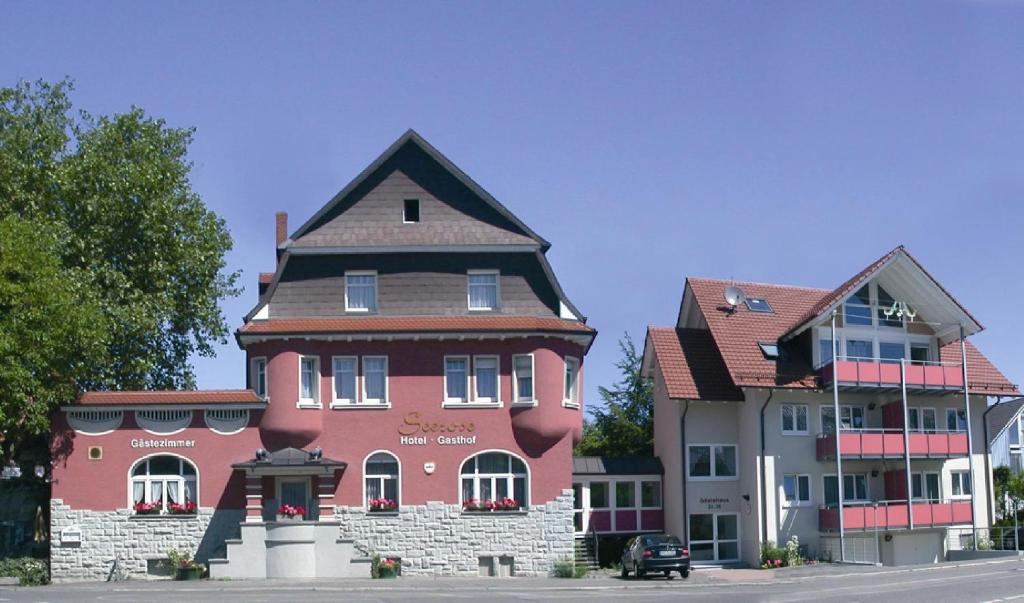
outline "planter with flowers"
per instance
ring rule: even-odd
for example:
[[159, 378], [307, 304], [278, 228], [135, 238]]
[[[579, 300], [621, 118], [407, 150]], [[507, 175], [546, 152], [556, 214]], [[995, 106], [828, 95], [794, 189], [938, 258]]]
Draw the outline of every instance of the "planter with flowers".
[[168, 506], [169, 513], [173, 515], [195, 515], [197, 512], [197, 507], [195, 503], [191, 501], [188, 501], [184, 503], [173, 503]]
[[463, 502], [463, 512], [478, 512], [482, 513], [501, 512], [513, 512], [521, 510], [521, 503], [511, 498], [506, 497], [496, 500], [487, 500], [469, 499]]
[[180, 552], [173, 548], [168, 551], [168, 559], [174, 571], [174, 580], [197, 580], [201, 579], [206, 570], [206, 566], [194, 560], [191, 551]]
[[133, 505], [133, 510], [136, 515], [159, 515], [163, 509], [163, 506], [161, 502], [154, 502], [150, 503], [142, 502], [138, 502]]
[[394, 500], [382, 498], [378, 498], [369, 500], [369, 511], [373, 513], [393, 513], [398, 511], [398, 503]]
[[306, 513], [304, 506], [296, 506], [284, 504], [277, 509], [277, 517], [278, 521], [302, 521]]
[[395, 578], [401, 574], [401, 562], [400, 558], [382, 558], [378, 555], [374, 554], [371, 559], [371, 577], [379, 579]]

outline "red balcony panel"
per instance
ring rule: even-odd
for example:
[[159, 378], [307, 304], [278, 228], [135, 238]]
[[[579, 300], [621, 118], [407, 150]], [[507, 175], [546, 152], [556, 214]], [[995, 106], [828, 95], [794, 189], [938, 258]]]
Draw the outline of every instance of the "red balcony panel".
[[868, 525], [868, 519], [864, 507], [843, 507], [843, 513], [844, 529], [849, 530], [865, 529]]
[[828, 458], [834, 458], [835, 446], [835, 441], [834, 436], [830, 435], [823, 436], [816, 439], [816, 449], [817, 459], [820, 460]]
[[830, 508], [819, 508], [819, 529], [824, 530], [838, 530], [838, 509]]
[[607, 532], [611, 531], [611, 512], [607, 510], [603, 511], [598, 511], [596, 510], [591, 513], [590, 520], [590, 525], [588, 529], [592, 527], [595, 530], [599, 532]]
[[839, 382], [856, 382], [859, 380], [858, 373], [858, 362], [841, 360], [834, 363], [834, 369], [835, 375]]
[[968, 455], [968, 440], [966, 432], [956, 432], [947, 434], [948, 438], [948, 449], [950, 455]]
[[879, 510], [885, 509], [885, 521], [879, 523], [879, 527], [899, 527], [909, 525], [908, 508], [906, 504], [894, 504], [892, 505], [887, 505], [883, 507], [879, 507]]
[[970, 501], [959, 501], [950, 503], [952, 510], [952, 520], [954, 524], [970, 523], [972, 522], [973, 516]]
[[615, 514], [615, 531], [635, 531], [638, 529], [637, 522], [637, 514], [635, 510], [617, 510]]
[[903, 455], [904, 453], [904, 441], [902, 433], [883, 433], [883, 448], [886, 456]]
[[857, 363], [859, 382], [871, 384], [877, 384], [881, 382], [881, 377], [880, 366], [877, 362], [863, 361], [858, 361]]
[[655, 510], [641, 510], [641, 529], [645, 531], [660, 531], [664, 529], [664, 523], [663, 510], [659, 509]]
[[943, 366], [944, 380], [946, 386], [952, 388], [963, 388], [963, 381], [962, 366]]
[[908, 364], [905, 371], [907, 386], [924, 386], [925, 382], [924, 369], [925, 367], [921, 365], [916, 365]]
[[864, 455], [861, 434], [857, 433], [853, 433], [841, 432], [840, 441], [840, 452], [844, 455]]
[[[864, 433], [860, 434], [860, 454], [867, 456], [883, 456], [884, 452], [883, 437], [883, 433]], [[846, 445], [847, 437], [843, 434], [843, 446], [840, 452], [847, 453]]]
[[928, 443], [927, 454], [935, 456], [943, 456], [949, 454], [949, 440], [946, 433], [941, 433], [937, 434], [927, 434]]
[[885, 385], [894, 386], [899, 386], [901, 382], [900, 369], [900, 364], [884, 363], [879, 366], [880, 383]]
[[924, 379], [926, 387], [935, 387], [940, 388], [945, 386], [944, 374], [943, 367], [938, 365], [927, 365], [923, 367], [924, 369]]

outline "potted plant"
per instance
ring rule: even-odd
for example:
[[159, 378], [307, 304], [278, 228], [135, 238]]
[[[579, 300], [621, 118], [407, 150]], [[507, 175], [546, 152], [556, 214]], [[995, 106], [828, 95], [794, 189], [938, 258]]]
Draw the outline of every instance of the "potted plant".
[[397, 501], [384, 498], [378, 498], [369, 500], [369, 512], [392, 512], [397, 511], [398, 507]]
[[191, 501], [187, 501], [184, 503], [171, 503], [169, 506], [169, 513], [175, 515], [194, 515], [197, 511], [197, 507], [195, 503]]
[[302, 521], [306, 513], [304, 506], [296, 506], [284, 504], [277, 509], [277, 519], [280, 521]]
[[372, 563], [371, 568], [371, 577], [381, 579], [394, 578], [401, 574], [401, 560], [394, 558], [382, 558], [378, 555], [374, 554], [371, 559]]
[[134, 504], [133, 508], [136, 515], [156, 515], [161, 513], [163, 507], [161, 502], [157, 501], [157, 502], [148, 503], [144, 502], [138, 502]]
[[168, 559], [174, 571], [174, 580], [197, 580], [201, 579], [206, 569], [204, 565], [195, 561], [191, 553], [187, 551], [180, 552], [173, 548], [168, 551]]

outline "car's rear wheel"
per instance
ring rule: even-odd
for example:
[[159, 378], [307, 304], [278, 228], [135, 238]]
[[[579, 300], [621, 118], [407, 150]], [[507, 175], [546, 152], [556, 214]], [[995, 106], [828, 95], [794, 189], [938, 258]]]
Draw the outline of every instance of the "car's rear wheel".
[[667, 570], [663, 573], [666, 578], [666, 579], [670, 580], [674, 579], [674, 575], [673, 577], [671, 570]]
[[624, 562], [621, 569], [621, 578], [626, 580], [629, 576], [629, 572]]
[[682, 570], [681, 569], [680, 574], [683, 579], [687, 579], [689, 575], [689, 570]]

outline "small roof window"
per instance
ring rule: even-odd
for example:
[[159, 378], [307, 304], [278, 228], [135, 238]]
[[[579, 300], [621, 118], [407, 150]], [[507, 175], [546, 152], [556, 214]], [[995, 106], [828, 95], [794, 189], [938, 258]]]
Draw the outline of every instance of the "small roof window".
[[758, 342], [759, 347], [766, 359], [773, 360], [778, 360], [780, 356], [780, 350], [778, 344], [774, 342]]
[[749, 311], [753, 312], [768, 313], [773, 313], [773, 310], [769, 303], [763, 298], [746, 297], [745, 303]]
[[420, 203], [418, 199], [404, 199], [403, 218], [403, 223], [416, 223], [420, 222]]

